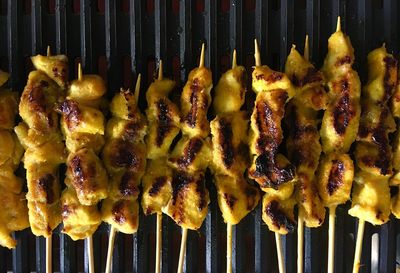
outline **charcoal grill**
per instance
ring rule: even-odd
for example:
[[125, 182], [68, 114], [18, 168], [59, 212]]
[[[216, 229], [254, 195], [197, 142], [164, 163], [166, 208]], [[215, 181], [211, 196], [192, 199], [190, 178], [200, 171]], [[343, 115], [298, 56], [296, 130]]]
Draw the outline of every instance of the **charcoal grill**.
[[[230, 66], [231, 52], [235, 47], [238, 52], [238, 63], [244, 64], [250, 73], [253, 60], [253, 39], [257, 38], [261, 46], [262, 62], [276, 69], [282, 69], [290, 47], [294, 42], [302, 51], [305, 35], [309, 33], [311, 60], [320, 66], [327, 51], [327, 39], [335, 29], [337, 16], [342, 16], [342, 27], [351, 38], [356, 54], [356, 67], [364, 83], [366, 76], [366, 54], [386, 41], [386, 47], [398, 57], [400, 41], [400, 3], [396, 0], [212, 0], [96, 0], [0, 0], [0, 68], [11, 73], [9, 84], [14, 90], [22, 91], [28, 73], [32, 66], [28, 57], [38, 53], [44, 54], [47, 46], [51, 46], [53, 52], [68, 54], [70, 61], [70, 75], [76, 75], [76, 63], [81, 60], [85, 73], [98, 73], [106, 79], [110, 95], [121, 87], [132, 87], [137, 74], [141, 72], [145, 79], [143, 89], [147, 87], [154, 77], [158, 59], [163, 59], [166, 74], [183, 84], [191, 68], [196, 67], [201, 43], [205, 42], [207, 46], [205, 62], [212, 69], [215, 85], [220, 75]], [[277, 265], [274, 236], [262, 223], [260, 206], [233, 229], [233, 272], [277, 272]], [[212, 201], [204, 224], [198, 232], [189, 232], [185, 268], [185, 272], [223, 272], [225, 268], [225, 251], [226, 229], [217, 205], [215, 187], [208, 181]], [[139, 231], [136, 235], [117, 234], [113, 263], [114, 272], [153, 272], [155, 255], [155, 216], [145, 217], [141, 214]], [[360, 272], [396, 272], [396, 259], [400, 251], [399, 236], [400, 228], [399, 221], [393, 219], [379, 228], [366, 224]], [[14, 233], [19, 245], [13, 252], [0, 247], [0, 272], [45, 272], [45, 238], [35, 238], [29, 230]], [[61, 272], [88, 272], [87, 257], [83, 241], [74, 242], [57, 229], [53, 236], [53, 270]], [[348, 204], [337, 209], [335, 268], [336, 272], [351, 272], [357, 224], [357, 220], [347, 215]], [[304, 272], [326, 272], [327, 248], [327, 221], [320, 229], [305, 229]], [[162, 273], [175, 272], [179, 254], [180, 230], [167, 216], [163, 219]], [[94, 236], [95, 272], [104, 271], [107, 246], [108, 226], [102, 225]], [[296, 272], [296, 233], [282, 237], [287, 272]]]

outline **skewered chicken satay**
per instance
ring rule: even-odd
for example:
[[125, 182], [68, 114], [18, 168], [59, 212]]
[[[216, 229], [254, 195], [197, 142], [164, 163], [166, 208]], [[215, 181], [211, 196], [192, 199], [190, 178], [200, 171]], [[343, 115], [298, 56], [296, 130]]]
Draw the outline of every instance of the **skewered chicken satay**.
[[340, 16], [338, 20], [336, 32], [332, 34], [328, 41], [328, 53], [324, 61], [322, 71], [326, 80], [328, 89], [328, 101], [327, 108], [324, 113], [320, 132], [323, 151], [324, 155], [321, 160], [318, 170], [318, 190], [325, 206], [329, 208], [329, 231], [328, 254], [328, 273], [333, 273], [334, 249], [335, 210], [337, 206], [346, 202], [349, 200], [354, 174], [354, 167], [353, 162], [348, 153], [351, 145], [356, 139], [360, 117], [360, 81], [357, 72], [352, 69], [354, 61], [354, 50], [348, 37], [341, 31]]
[[36, 236], [41, 236], [50, 237], [54, 228], [56, 228], [61, 221], [61, 212], [59, 199], [60, 193], [60, 186], [58, 172], [59, 165], [65, 162], [66, 156], [64, 146], [58, 125], [58, 116], [52, 109], [57, 102], [64, 94], [64, 86], [66, 86], [68, 78], [67, 72], [68, 68], [68, 61], [65, 55], [49, 56], [43, 56], [39, 55], [31, 58], [34, 66], [38, 70], [30, 72], [27, 84], [22, 94], [19, 106], [19, 113], [23, 120], [14, 130], [25, 150], [23, 161], [27, 174], [27, 180], [28, 192], [26, 196], [28, 202], [29, 216], [29, 220], [32, 231]]
[[[296, 197], [299, 208], [299, 221], [304, 221], [307, 227], [318, 227], [323, 223], [325, 216], [325, 209], [318, 193], [316, 177], [315, 175], [319, 162], [319, 158], [322, 151], [318, 129], [319, 120], [317, 119], [318, 111], [326, 108], [326, 95], [323, 85], [323, 75], [307, 60], [307, 56], [302, 57], [293, 45], [286, 62], [285, 71], [295, 87], [295, 96], [289, 103], [286, 109], [287, 113], [285, 119], [286, 126], [289, 130], [289, 135], [286, 142], [289, 157], [296, 167], [297, 178]], [[306, 43], [305, 50], [307, 50], [308, 45]]]
[[[145, 118], [138, 109], [135, 95], [128, 90], [121, 90], [121, 92], [114, 97], [111, 103], [111, 111], [113, 115], [112, 119], [108, 122], [107, 129], [111, 129], [113, 135], [107, 134], [107, 140], [103, 152], [103, 159], [110, 178], [110, 190], [109, 197], [104, 201], [102, 206], [103, 220], [111, 225], [118, 231], [129, 234], [136, 233], [138, 225], [138, 204], [137, 200], [139, 192], [139, 185], [145, 170], [146, 164], [146, 146], [144, 142], [144, 136], [146, 135], [147, 127]], [[118, 135], [113, 128], [121, 123], [125, 125], [125, 130], [121, 130]], [[132, 137], [126, 138], [127, 133]], [[138, 87], [140, 84], [140, 79], [138, 79]], [[139, 87], [136, 92], [139, 92]]]
[[393, 117], [389, 109], [389, 100], [392, 96], [396, 87], [398, 70], [397, 69], [397, 61], [392, 55], [387, 53], [384, 44], [382, 47], [374, 50], [368, 54], [368, 64], [369, 72], [367, 85], [363, 88], [362, 113], [358, 135], [358, 140], [354, 155], [358, 168], [356, 173], [352, 196], [352, 206], [348, 214], [359, 218], [358, 230], [355, 254], [353, 268], [353, 272], [358, 272], [360, 264], [362, 242], [363, 238], [364, 220], [375, 225], [381, 225], [389, 220], [390, 212], [390, 197], [389, 180], [393, 173], [392, 168], [392, 148], [389, 142], [389, 134], [396, 130], [396, 125]]
[[214, 109], [217, 116], [210, 124], [212, 137], [212, 160], [211, 165], [214, 175], [214, 181], [216, 185], [218, 193], [218, 203], [224, 219], [226, 223], [233, 225], [238, 224], [258, 203], [260, 195], [257, 188], [249, 184], [243, 176], [250, 160], [247, 145], [247, 134], [248, 122], [247, 113], [239, 110], [244, 103], [246, 88], [246, 72], [243, 66], [236, 66], [236, 53], [234, 50], [234, 58], [232, 68], [222, 75], [215, 90], [215, 98], [213, 104]]
[[261, 66], [260, 54], [256, 40], [255, 43], [255, 52], [256, 64], [252, 76], [253, 81], [252, 86], [254, 91], [257, 95], [253, 112], [251, 118], [250, 145], [250, 150], [253, 157], [253, 162], [249, 170], [249, 176], [259, 184], [262, 190], [266, 192], [263, 198], [263, 219], [271, 231], [283, 234], [293, 231], [295, 222], [294, 219], [293, 210], [295, 203], [293, 196], [295, 176], [295, 168], [286, 157], [279, 153], [278, 150], [283, 138], [281, 123], [285, 113], [285, 105], [294, 96], [294, 89], [289, 79], [285, 74], [271, 70], [268, 66]]
[[11, 235], [12, 232], [22, 230], [29, 227], [28, 213], [27, 204], [25, 198], [25, 194], [22, 190], [23, 184], [21, 180], [14, 173], [20, 162], [23, 153], [23, 149], [16, 136], [12, 131], [14, 124], [16, 115], [18, 111], [18, 102], [17, 93], [3, 89], [2, 86], [8, 79], [8, 74], [0, 70], [0, 199], [2, 203], [2, 209], [0, 213], [0, 245], [9, 248], [16, 248], [16, 241]]
[[158, 77], [149, 87], [146, 93], [147, 107], [146, 114], [149, 126], [148, 134], [146, 138], [148, 163], [142, 182], [143, 191], [141, 205], [145, 215], [157, 213], [156, 242], [156, 257], [155, 272], [159, 273], [161, 269], [162, 224], [162, 208], [166, 206], [172, 195], [172, 188], [171, 183], [173, 174], [172, 168], [167, 163], [167, 156], [169, 152], [171, 144], [180, 131], [180, 115], [178, 107], [168, 98], [175, 87], [175, 82], [169, 79], [163, 77], [163, 71], [162, 62], [160, 59]]
[[62, 208], [63, 232], [67, 234], [74, 240], [78, 240], [90, 237], [96, 230], [102, 221], [101, 214], [97, 207], [97, 203], [108, 196], [108, 178], [107, 173], [98, 155], [104, 143], [104, 117], [102, 112], [94, 107], [95, 103], [100, 100], [107, 90], [104, 82], [100, 76], [94, 75], [83, 75], [79, 64], [78, 79], [73, 81], [69, 86], [66, 99], [57, 105], [56, 109], [62, 116], [61, 125], [69, 154], [67, 160], [67, 168], [65, 182], [67, 187], [63, 192], [61, 198]]

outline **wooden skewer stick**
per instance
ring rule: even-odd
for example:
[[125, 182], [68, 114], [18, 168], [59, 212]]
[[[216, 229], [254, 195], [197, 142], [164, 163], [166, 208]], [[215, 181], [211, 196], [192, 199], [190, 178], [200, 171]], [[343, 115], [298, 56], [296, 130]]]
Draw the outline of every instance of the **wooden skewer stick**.
[[[226, 271], [227, 273], [231, 273], [232, 271], [232, 231], [233, 225], [229, 223], [227, 223], [227, 239], [226, 244], [227, 242], [226, 249], [227, 251], [226, 256], [227, 260], [226, 261]], [[232, 69], [236, 68], [237, 66], [237, 54], [236, 49], [233, 50], [232, 63]]]
[[183, 266], [184, 260], [186, 253], [186, 248], [187, 234], [188, 230], [186, 228], [182, 228], [182, 233], [180, 249], [179, 261], [178, 266], [177, 273], [182, 273], [183, 271]]
[[[111, 271], [111, 267], [113, 254], [115, 239], [117, 231], [117, 229], [113, 226], [111, 225], [110, 231], [109, 234], [109, 240], [108, 244], [107, 257], [106, 264], [105, 273], [110, 273]], [[138, 100], [140, 89], [141, 78], [141, 74], [138, 74], [134, 93], [135, 101], [136, 105], [138, 102]]]
[[336, 210], [336, 206], [333, 206], [329, 208], [329, 221], [328, 240], [328, 268], [327, 272], [329, 273], [333, 273], [334, 271], [334, 255], [335, 245], [334, 247], [335, 239], [335, 224]]
[[352, 272], [354, 273], [358, 273], [359, 271], [361, 258], [362, 250], [363, 237], [365, 226], [365, 221], [361, 219], [359, 219], [357, 234], [356, 245], [354, 259], [353, 268]]
[[161, 265], [162, 247], [162, 213], [157, 213], [156, 238], [156, 250], [155, 273], [160, 273], [161, 271]]
[[[48, 236], [50, 237], [46, 237], [46, 273], [51, 273], [52, 271], [52, 235]], [[50, 46], [47, 46], [47, 56], [51, 56]]]
[[261, 59], [260, 52], [258, 44], [257, 39], [254, 39], [255, 53], [254, 52], [255, 62], [255, 66], [261, 66]]
[[46, 273], [51, 273], [52, 271], [52, 235], [48, 236], [50, 237], [46, 237]]
[[339, 31], [341, 31], [341, 18], [342, 17], [338, 16], [337, 21], [337, 25], [336, 29], [337, 33]]
[[89, 273], [94, 273], [94, 263], [93, 246], [93, 240], [92, 236], [90, 236], [86, 238], [87, 242], [87, 251], [89, 267]]
[[226, 268], [227, 268], [226, 272], [228, 273], [232, 273], [232, 226], [233, 228], [232, 224], [228, 223], [227, 224], [227, 255]]
[[[156, 250], [155, 269], [155, 273], [160, 273], [161, 271], [161, 267], [162, 247], [162, 213], [157, 213], [156, 226]], [[162, 80], [163, 78], [163, 65], [162, 60], [159, 61], [158, 80]]]
[[[298, 217], [298, 221], [297, 242], [297, 271], [298, 273], [302, 273], [303, 272], [304, 258], [304, 220], [301, 214], [299, 213]], [[308, 61], [309, 59], [309, 38], [307, 34], [305, 38], [304, 55], [304, 59]]]
[[111, 272], [111, 268], [113, 252], [115, 239], [117, 231], [114, 227], [114, 226], [111, 225], [111, 228], [109, 234], [109, 238], [107, 254], [106, 266], [105, 273], [109, 273]]
[[276, 248], [277, 252], [278, 262], [279, 273], [285, 273], [285, 269], [284, 262], [283, 253], [282, 249], [281, 236], [278, 232], [275, 232]]

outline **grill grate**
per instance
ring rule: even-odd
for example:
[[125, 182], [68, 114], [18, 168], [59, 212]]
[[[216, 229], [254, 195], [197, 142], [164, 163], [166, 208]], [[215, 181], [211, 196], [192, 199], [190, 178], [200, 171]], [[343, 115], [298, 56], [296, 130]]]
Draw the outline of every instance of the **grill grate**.
[[[262, 62], [276, 69], [282, 69], [291, 44], [295, 43], [302, 49], [305, 34], [309, 33], [311, 58], [319, 67], [327, 50], [327, 38], [335, 30], [337, 16], [342, 15], [342, 26], [352, 40], [356, 55], [356, 68], [364, 81], [366, 76], [366, 54], [385, 40], [387, 48], [398, 56], [400, 43], [400, 3], [395, 0], [280, 0], [148, 0], [144, 1], [126, 0], [115, 1], [111, 0], [0, 0], [0, 68], [11, 73], [10, 87], [21, 92], [31, 66], [29, 55], [44, 53], [47, 44], [58, 53], [66, 53], [70, 59], [70, 75], [76, 75], [76, 64], [80, 60], [86, 73], [98, 73], [106, 79], [111, 93], [118, 90], [120, 86], [132, 87], [138, 71], [145, 77], [143, 91], [153, 79], [157, 61], [162, 57], [166, 73], [180, 83], [184, 82], [190, 69], [196, 66], [201, 42], [207, 42], [206, 63], [213, 71], [214, 83], [230, 64], [230, 55], [234, 47], [238, 50], [238, 63], [245, 65], [250, 72], [253, 64], [253, 38], [257, 38], [261, 46]], [[274, 236], [261, 221], [260, 206], [233, 229], [233, 272], [277, 272], [277, 266]], [[208, 181], [212, 201], [207, 218], [199, 232], [189, 232], [185, 268], [186, 272], [222, 272], [225, 268], [225, 249], [226, 229], [216, 203], [215, 187]], [[117, 234], [113, 264], [114, 272], [154, 272], [155, 217], [144, 217], [140, 214], [140, 227], [138, 233], [132, 236]], [[379, 228], [367, 224], [364, 237], [361, 272], [396, 272], [396, 244], [400, 230], [399, 222], [393, 220]], [[33, 237], [29, 231], [15, 233], [19, 245], [13, 252], [0, 247], [0, 272], [45, 272], [45, 239]], [[84, 242], [73, 242], [58, 229], [53, 236], [53, 269], [62, 273], [88, 271]], [[357, 221], [347, 215], [348, 204], [337, 209], [335, 266], [336, 272], [350, 272], [352, 267]], [[305, 272], [326, 272], [327, 222], [321, 228], [313, 230], [305, 228]], [[163, 218], [163, 245], [162, 272], [175, 272], [179, 254], [180, 230], [168, 217]], [[103, 224], [94, 236], [95, 265], [96, 273], [104, 269], [107, 245], [108, 227]], [[283, 241], [287, 272], [295, 272], [296, 262], [296, 234], [282, 237]], [[371, 253], [372, 235], [379, 237], [378, 253]], [[141, 101], [145, 101], [142, 92]]]

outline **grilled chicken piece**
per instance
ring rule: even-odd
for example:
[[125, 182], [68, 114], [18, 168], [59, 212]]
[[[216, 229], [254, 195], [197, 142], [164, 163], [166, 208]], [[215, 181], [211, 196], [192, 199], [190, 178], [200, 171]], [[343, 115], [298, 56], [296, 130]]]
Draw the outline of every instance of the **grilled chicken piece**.
[[143, 177], [142, 181], [143, 193], [141, 203], [143, 209], [144, 215], [149, 215], [155, 213], [161, 213], [162, 208], [166, 206], [172, 194], [172, 188], [171, 183], [173, 175], [172, 169], [166, 165], [166, 158], [160, 158], [158, 159], [152, 160], [148, 163], [145, 175]]
[[11, 131], [5, 130], [0, 129], [0, 169], [7, 168], [7, 167], [13, 170], [17, 168], [19, 164], [24, 151], [17, 137]]
[[2, 176], [0, 174], [0, 200], [2, 200], [2, 209], [0, 212], [0, 245], [11, 249], [16, 247], [16, 240], [10, 235], [14, 231], [22, 230], [29, 227], [28, 215], [28, 211], [26, 202], [24, 201], [25, 197], [25, 193], [20, 190], [18, 193], [10, 192], [9, 188], [7, 187], [8, 181], [4, 181]]
[[296, 197], [299, 208], [299, 214], [304, 220], [307, 227], [317, 227], [321, 225], [325, 217], [325, 209], [319, 195], [315, 173], [317, 169], [321, 152], [322, 151], [318, 129], [319, 121], [317, 115], [319, 110], [326, 108], [326, 94], [323, 87], [323, 75], [308, 61], [302, 56], [299, 53], [293, 46], [286, 62], [285, 71], [295, 87], [295, 96], [289, 103], [286, 110], [285, 124], [289, 131], [289, 135], [286, 142], [288, 156], [296, 167], [297, 178]]
[[213, 99], [213, 108], [216, 113], [221, 114], [226, 113], [239, 112], [241, 108], [245, 101], [246, 85], [246, 72], [244, 66], [236, 66], [224, 73], [221, 77], [215, 89], [215, 95]]
[[115, 227], [118, 231], [131, 234], [137, 231], [139, 220], [138, 218], [139, 208], [137, 199], [139, 194], [139, 185], [146, 168], [146, 145], [143, 141], [147, 131], [146, 120], [137, 107], [137, 103], [134, 94], [127, 90], [121, 90], [121, 92], [115, 95], [111, 103], [111, 111], [114, 117], [107, 123], [107, 139], [102, 156], [104, 164], [110, 177], [109, 196], [102, 204], [102, 216], [104, 221]]
[[63, 191], [60, 199], [62, 211], [61, 212], [63, 223], [63, 232], [67, 234], [74, 240], [78, 240], [86, 238], [94, 233], [100, 224], [102, 220], [101, 215], [97, 208], [97, 205], [85, 206], [80, 203], [73, 188], [68, 188]]
[[283, 199], [279, 199], [277, 195], [267, 193], [263, 195], [262, 210], [262, 217], [263, 221], [267, 224], [269, 229], [273, 232], [276, 232], [280, 234], [286, 234], [294, 231], [296, 223], [294, 219], [294, 213], [293, 213], [296, 202], [294, 198]]
[[[390, 209], [394, 216], [398, 219], [400, 219], [400, 197], [399, 193], [397, 193], [391, 198], [391, 202]], [[399, 190], [399, 188], [396, 189]]]
[[162, 79], [160, 80], [155, 80], [150, 86], [147, 91], [146, 96], [148, 107], [146, 111], [146, 115], [149, 123], [149, 131], [146, 140], [148, 155], [146, 156], [150, 159], [155, 159], [161, 157], [165, 157], [168, 153], [168, 151], [173, 141], [180, 131], [180, 115], [177, 106], [167, 98], [175, 86], [175, 82], [168, 79]]
[[201, 171], [199, 170], [205, 171], [208, 166], [211, 159], [210, 156], [211, 149], [210, 144], [208, 139], [205, 140], [200, 137], [196, 137], [190, 138], [188, 136], [184, 136], [177, 144], [173, 151], [168, 159], [168, 163], [175, 168], [184, 170], [190, 172]]
[[210, 93], [213, 86], [212, 81], [212, 75], [210, 70], [203, 66], [193, 69], [189, 74], [188, 80], [181, 94], [181, 104], [182, 120], [181, 125], [182, 133], [191, 137], [197, 136], [204, 138], [208, 136], [210, 131], [207, 115], [208, 108], [211, 103], [211, 97]]
[[388, 178], [383, 176], [376, 176], [370, 173], [363, 171], [359, 171], [356, 176], [352, 194], [352, 205], [348, 213], [354, 217], [367, 221], [374, 225], [380, 225], [385, 223], [389, 220], [390, 212], [390, 192], [388, 184]]
[[395, 134], [392, 146], [393, 146], [392, 161], [393, 172], [393, 176], [392, 176], [389, 181], [391, 187], [392, 186], [400, 185], [400, 131], [397, 131]]
[[339, 154], [331, 153], [322, 157], [317, 174], [318, 187], [318, 191], [324, 203], [325, 207], [332, 207], [347, 202], [350, 197], [350, 193], [354, 176], [354, 166], [352, 160], [348, 154]]
[[260, 194], [259, 190], [255, 187], [249, 184], [242, 176], [243, 175], [234, 177], [225, 175], [218, 175], [217, 173], [214, 177], [218, 195], [218, 201], [219, 207], [222, 213], [225, 222], [229, 223], [233, 225], [237, 224], [250, 212], [256, 207], [258, 203], [260, 198]]
[[238, 111], [224, 114], [218, 114], [216, 118], [210, 123], [212, 137], [212, 169], [217, 173], [232, 176], [241, 177], [246, 169], [250, 160], [248, 148], [246, 144], [248, 139], [247, 132], [248, 124], [247, 113], [245, 112]]
[[44, 73], [49, 77], [61, 87], [64, 88], [67, 86], [68, 78], [68, 60], [65, 55], [61, 55], [47, 56], [37, 55], [30, 58], [34, 66], [38, 71], [42, 71]]
[[188, 173], [183, 171], [176, 171], [171, 182], [172, 188], [172, 196], [166, 206], [162, 208], [163, 212], [168, 215], [180, 226], [187, 229], [196, 230], [200, 228], [207, 214], [207, 208], [210, 201], [208, 192], [205, 186], [205, 177], [203, 172]]
[[52, 235], [52, 230], [56, 228], [61, 222], [61, 209], [59, 200], [52, 204], [43, 203], [35, 201], [29, 201], [29, 199], [27, 203], [28, 207], [29, 220], [32, 233], [36, 236], [41, 236], [48, 237]]
[[[253, 113], [251, 117], [250, 146], [250, 152], [254, 155], [252, 164], [249, 170], [249, 176], [257, 182], [262, 189], [269, 187], [278, 187], [279, 185], [293, 181], [295, 177], [295, 167], [281, 154], [277, 154], [278, 148], [281, 143], [283, 138], [281, 126], [281, 122], [284, 115], [284, 109], [288, 96], [288, 91], [281, 89], [263, 92], [257, 91], [258, 92]], [[253, 78], [259, 74], [253, 72]], [[280, 74], [276, 74], [280, 77], [287, 77]]]
[[329, 101], [327, 108], [324, 114], [320, 131], [323, 151], [327, 154], [334, 151], [344, 153], [348, 152], [352, 143], [356, 140], [361, 110], [359, 103], [361, 89], [360, 82], [357, 72], [352, 69], [354, 61], [354, 50], [348, 37], [340, 30], [332, 34], [328, 41], [328, 53], [325, 59], [322, 71], [327, 81]]
[[1, 90], [0, 95], [0, 130], [12, 130], [15, 124], [15, 118], [18, 112], [18, 95], [16, 92], [12, 92], [7, 90]]
[[108, 195], [108, 179], [106, 171], [102, 163], [92, 149], [83, 148], [75, 153], [71, 153], [68, 157], [67, 162], [67, 169], [65, 182], [67, 186], [73, 186], [76, 191], [77, 197], [82, 205], [88, 206], [97, 204], [100, 200], [105, 199]]
[[38, 131], [44, 134], [58, 131], [58, 119], [57, 114], [53, 110], [54, 105], [61, 94], [61, 88], [45, 74], [39, 71], [32, 71], [29, 75], [27, 84], [24, 89], [19, 106], [19, 113], [22, 118], [28, 127]]

